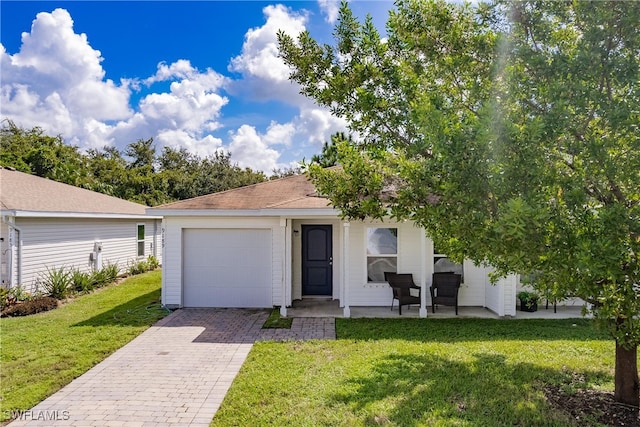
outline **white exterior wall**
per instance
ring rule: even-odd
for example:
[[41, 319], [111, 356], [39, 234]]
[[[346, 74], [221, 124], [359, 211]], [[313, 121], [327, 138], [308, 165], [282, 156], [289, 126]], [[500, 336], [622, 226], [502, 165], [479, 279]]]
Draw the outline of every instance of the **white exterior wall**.
[[[171, 307], [181, 307], [183, 303], [182, 295], [183, 281], [182, 238], [184, 229], [196, 228], [201, 229], [272, 229], [272, 305], [280, 305], [282, 293], [285, 288], [287, 305], [293, 300], [301, 298], [301, 244], [303, 224], [329, 224], [333, 226], [333, 299], [341, 299], [341, 306], [347, 300], [349, 306], [387, 306], [391, 304], [392, 292], [387, 283], [367, 283], [366, 260], [366, 228], [371, 227], [389, 227], [398, 229], [398, 273], [412, 273], [417, 286], [421, 284], [423, 270], [425, 275], [425, 299], [427, 308], [431, 303], [429, 289], [432, 279], [434, 257], [433, 242], [426, 238], [423, 249], [422, 235], [424, 231], [416, 227], [410, 222], [397, 223], [389, 222], [351, 222], [349, 226], [348, 261], [346, 268], [346, 287], [343, 282], [344, 248], [345, 227], [339, 219], [287, 219], [286, 223], [279, 217], [171, 217], [164, 218], [163, 280], [162, 303]], [[515, 314], [515, 293], [517, 280], [515, 276], [504, 279], [495, 286], [490, 284], [487, 275], [490, 269], [464, 261], [464, 280], [459, 293], [459, 306], [484, 306], [502, 316]], [[345, 299], [340, 298], [344, 287], [348, 293]], [[289, 253], [285, 248], [288, 242], [290, 246]]]
[[[136, 219], [43, 218], [17, 217], [15, 223], [21, 229], [20, 240], [22, 245], [20, 249], [21, 265], [21, 283], [12, 285], [23, 285], [27, 291], [37, 291], [38, 284], [49, 269], [64, 267], [77, 269], [87, 272], [93, 271], [94, 262], [90, 260], [90, 255], [94, 250], [95, 241], [102, 242], [103, 248], [101, 257], [103, 265], [110, 263], [117, 263], [123, 273], [129, 264], [137, 260], [137, 224], [145, 224], [145, 254], [152, 254], [155, 247], [154, 223], [160, 220]], [[16, 271], [17, 265], [12, 270]]]
[[415, 283], [419, 284], [421, 280], [421, 230], [408, 223], [374, 222], [352, 222], [350, 226], [350, 236], [349, 249], [350, 247], [349, 282], [347, 287], [349, 306], [383, 306], [391, 304], [392, 290], [386, 282], [374, 283], [367, 283], [366, 250], [366, 230], [370, 227], [386, 227], [398, 229], [398, 257], [397, 264], [399, 273], [412, 273]]
[[282, 292], [282, 282], [284, 278], [284, 237], [280, 223], [279, 218], [264, 218], [210, 217], [164, 217], [163, 280], [162, 303], [171, 307], [179, 307], [183, 306], [182, 291], [183, 284], [182, 271], [183, 265], [182, 230], [191, 228], [204, 229], [272, 229], [272, 300], [274, 305], [280, 303]]
[[[392, 292], [387, 282], [377, 283], [367, 283], [366, 270], [366, 228], [371, 227], [389, 227], [398, 229], [398, 273], [412, 273], [415, 284], [419, 286], [422, 280], [422, 264], [424, 255], [425, 270], [425, 286], [426, 305], [430, 307], [431, 301], [430, 294], [428, 289], [432, 282], [432, 277], [434, 261], [433, 242], [427, 238], [424, 253], [422, 253], [422, 245], [421, 241], [423, 230], [414, 226], [411, 222], [396, 223], [386, 222], [352, 222], [350, 228], [350, 262], [348, 275], [349, 281], [347, 288], [349, 305], [356, 306], [383, 306], [391, 304]], [[475, 266], [472, 262], [467, 260], [464, 264], [464, 282], [459, 289], [459, 306], [485, 306], [486, 294], [487, 268]]]

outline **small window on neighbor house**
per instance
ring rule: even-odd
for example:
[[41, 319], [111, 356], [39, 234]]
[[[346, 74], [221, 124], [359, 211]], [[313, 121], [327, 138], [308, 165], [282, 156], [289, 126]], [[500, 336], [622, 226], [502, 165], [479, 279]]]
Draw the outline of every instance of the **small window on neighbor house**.
[[397, 273], [398, 241], [397, 232], [397, 228], [367, 228], [367, 278], [368, 282], [384, 282], [384, 272], [390, 272]]
[[436, 247], [434, 250], [434, 272], [450, 272], [462, 275], [461, 276], [461, 282], [464, 282], [464, 272], [463, 265], [455, 262], [449, 259], [446, 255], [439, 252]]
[[145, 255], [145, 226], [144, 224], [141, 224], [137, 225], [137, 256], [140, 257], [144, 257]]

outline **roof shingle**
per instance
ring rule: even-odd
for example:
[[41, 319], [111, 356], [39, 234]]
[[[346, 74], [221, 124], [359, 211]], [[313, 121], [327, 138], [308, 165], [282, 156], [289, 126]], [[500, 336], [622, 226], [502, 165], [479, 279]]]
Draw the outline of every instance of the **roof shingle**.
[[225, 191], [162, 205], [151, 209], [174, 210], [252, 210], [275, 209], [332, 209], [327, 198], [317, 196], [314, 186], [305, 175], [296, 175]]
[[13, 170], [0, 168], [0, 209], [6, 210], [41, 212], [99, 214], [132, 215], [145, 215], [146, 206], [103, 194]]

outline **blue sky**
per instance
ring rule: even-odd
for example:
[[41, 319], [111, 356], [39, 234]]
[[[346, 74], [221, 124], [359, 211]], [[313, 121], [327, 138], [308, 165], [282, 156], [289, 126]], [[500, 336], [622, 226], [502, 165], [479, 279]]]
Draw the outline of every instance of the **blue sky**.
[[[288, 167], [320, 151], [322, 144], [333, 132], [346, 130], [346, 124], [298, 94], [298, 87], [287, 79], [288, 71], [277, 55], [275, 33], [280, 28], [293, 36], [306, 29], [321, 42], [330, 42], [338, 5], [334, 0], [276, 2], [252, 1], [90, 1], [48, 2], [3, 0], [0, 4], [0, 117], [10, 119], [24, 128], [39, 126], [52, 135], [60, 134], [69, 143], [84, 149], [110, 145], [121, 148], [138, 139], [153, 137], [159, 150], [164, 146], [183, 147], [202, 156], [221, 150], [231, 153], [232, 162], [269, 173], [275, 168]], [[362, 18], [369, 12], [382, 34], [391, 1], [355, 1], [350, 3], [355, 13]]]

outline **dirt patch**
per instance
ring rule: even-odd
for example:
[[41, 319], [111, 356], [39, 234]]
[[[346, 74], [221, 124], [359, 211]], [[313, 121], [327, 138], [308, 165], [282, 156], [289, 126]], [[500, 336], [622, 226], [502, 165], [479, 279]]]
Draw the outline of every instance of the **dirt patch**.
[[547, 385], [544, 389], [545, 395], [550, 405], [561, 410], [571, 416], [578, 426], [591, 426], [596, 422], [600, 423], [607, 426], [618, 427], [640, 427], [640, 418], [639, 409], [614, 402], [613, 393], [589, 389], [580, 389], [571, 393], [564, 391], [561, 387], [553, 385]]

